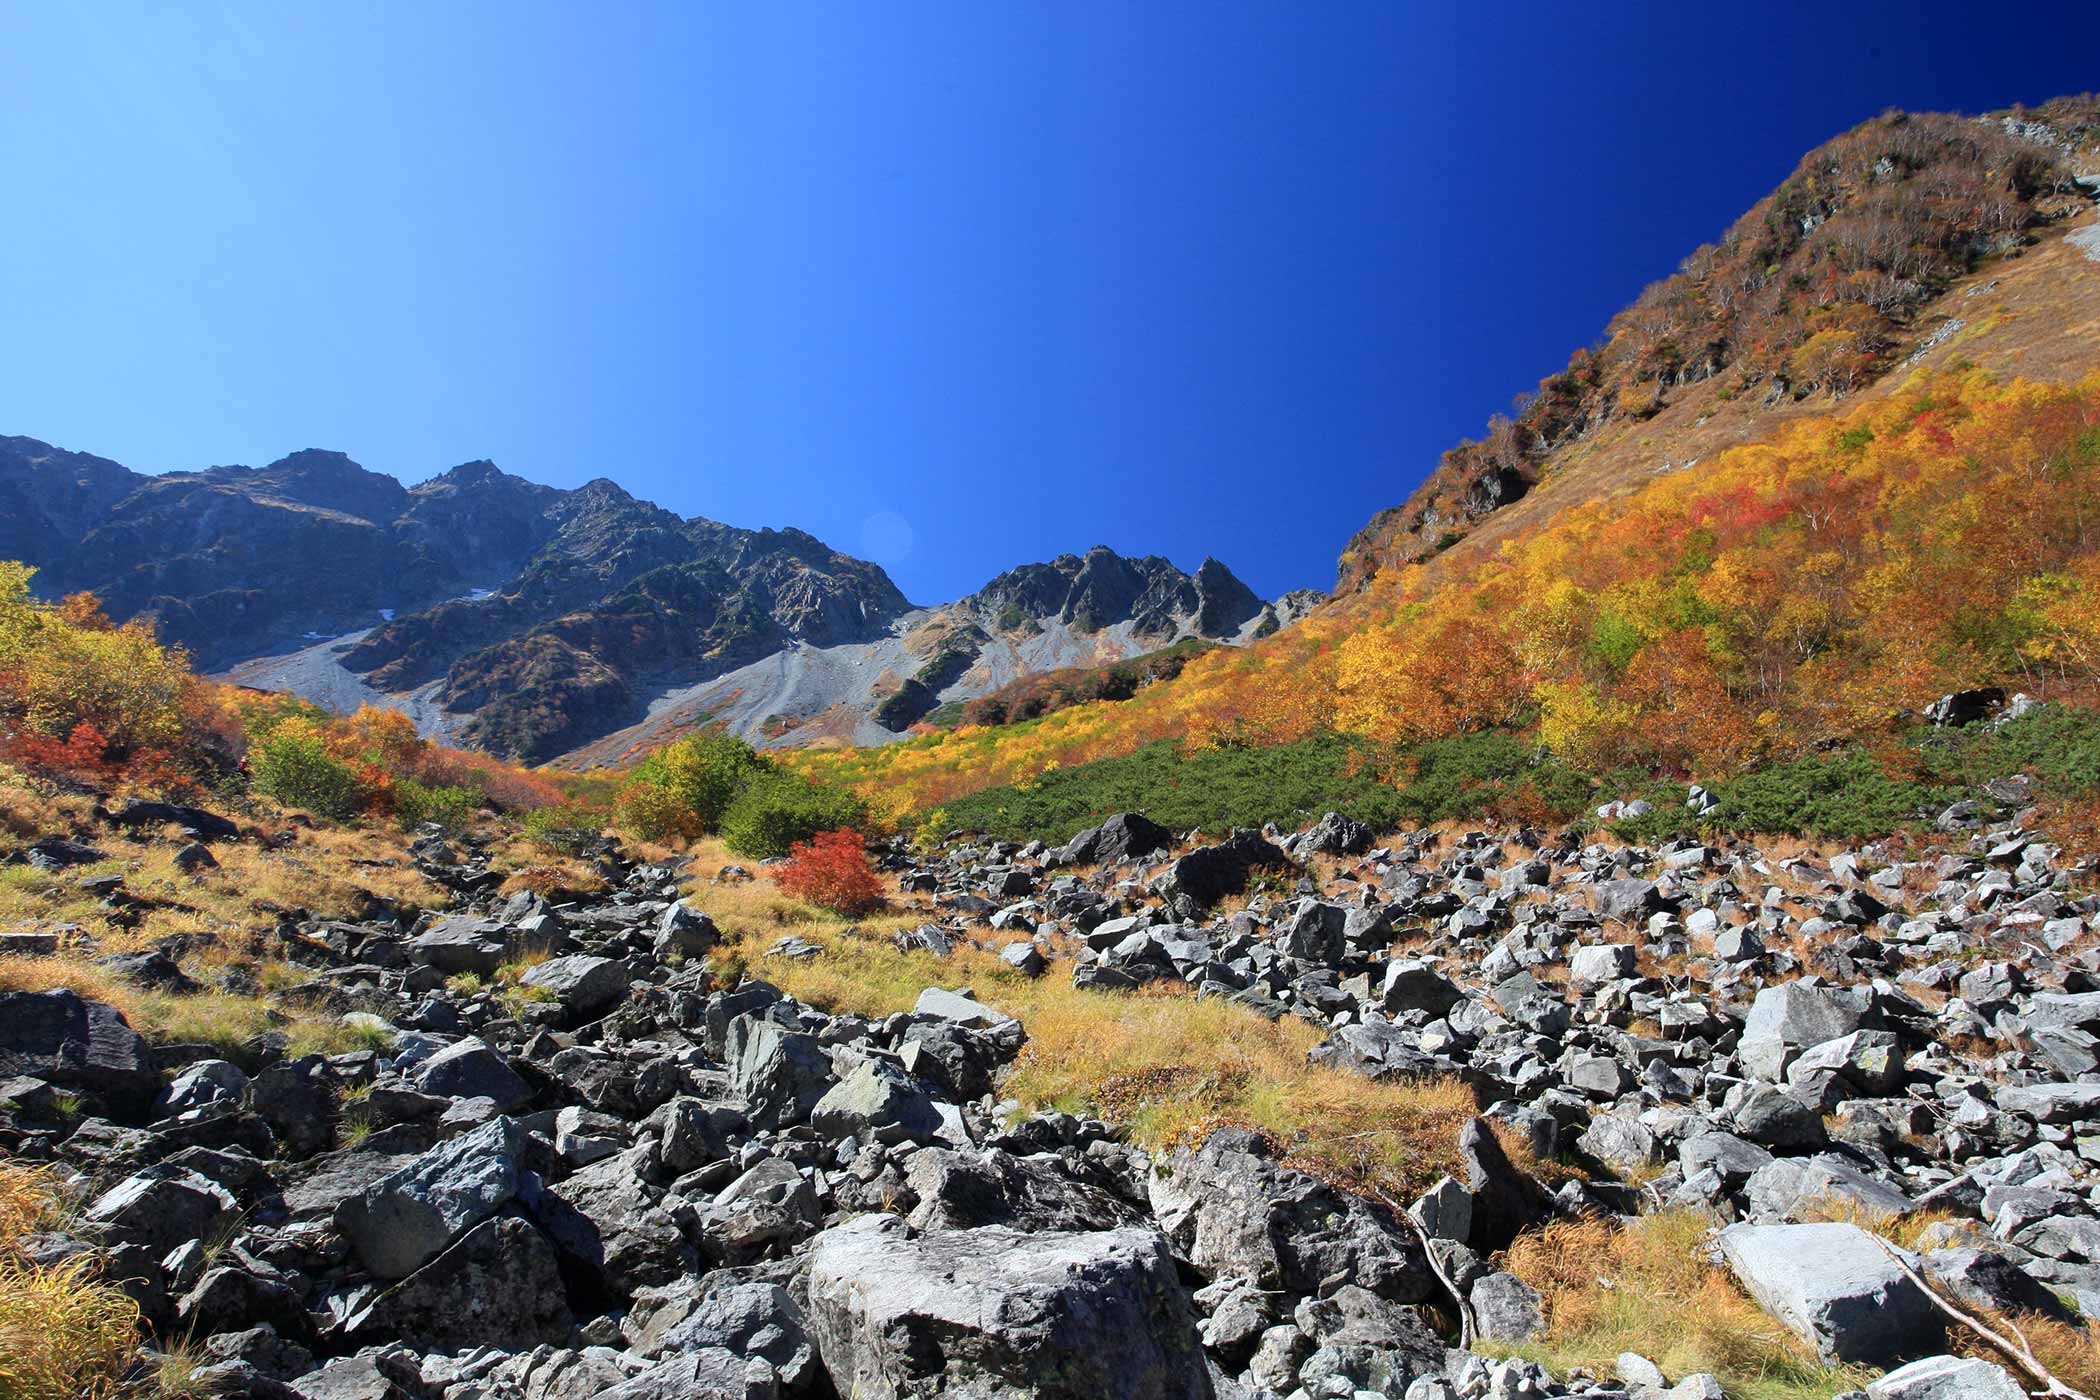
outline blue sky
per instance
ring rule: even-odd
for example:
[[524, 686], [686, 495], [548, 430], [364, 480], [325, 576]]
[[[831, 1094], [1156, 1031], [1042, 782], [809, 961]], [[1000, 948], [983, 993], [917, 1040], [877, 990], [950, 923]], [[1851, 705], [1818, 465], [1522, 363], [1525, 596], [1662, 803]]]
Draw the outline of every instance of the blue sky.
[[1101, 542], [1193, 565], [1215, 553], [1263, 593], [1331, 583], [1335, 554], [1372, 511], [1401, 501], [1446, 448], [1596, 335], [1612, 312], [1789, 173], [1807, 147], [1889, 106], [1976, 111], [2100, 85], [2100, 6], [2036, 3], [1979, 26], [1973, 5], [1455, 6], [1372, 3], [533, 4], [32, 5], [0, 0], [0, 159], [10, 203], [0, 242], [0, 433], [23, 433], [155, 471], [269, 459], [321, 445], [412, 481], [474, 457], [561, 486], [604, 475], [683, 514], [802, 528], [883, 562], [916, 601], [953, 598], [1010, 565]]

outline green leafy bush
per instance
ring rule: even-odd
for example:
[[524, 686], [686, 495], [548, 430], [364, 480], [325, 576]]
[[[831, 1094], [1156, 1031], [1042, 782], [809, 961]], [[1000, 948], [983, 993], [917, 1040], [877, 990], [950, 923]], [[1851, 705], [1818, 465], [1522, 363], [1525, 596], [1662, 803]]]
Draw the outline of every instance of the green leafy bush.
[[728, 847], [737, 854], [761, 858], [788, 854], [796, 843], [809, 841], [820, 832], [864, 826], [867, 814], [863, 803], [850, 793], [821, 785], [770, 766], [744, 787], [721, 818], [720, 833]]
[[335, 820], [346, 819], [356, 811], [363, 794], [357, 775], [349, 765], [329, 754], [320, 739], [291, 731], [275, 733], [250, 751], [251, 781], [254, 790], [289, 806], [303, 808], [317, 816]]
[[571, 800], [534, 809], [524, 814], [522, 824], [526, 839], [543, 848], [569, 855], [584, 855], [613, 818], [607, 806], [581, 801]]
[[486, 799], [483, 794], [463, 787], [425, 784], [412, 779], [400, 779], [394, 787], [394, 810], [404, 826], [412, 827], [425, 823], [434, 823], [450, 835], [465, 830], [471, 823], [476, 812]]
[[621, 827], [644, 839], [659, 840], [674, 836], [694, 837], [716, 831], [739, 794], [756, 779], [773, 770], [746, 742], [717, 731], [683, 737], [639, 763], [618, 801], [616, 819]]

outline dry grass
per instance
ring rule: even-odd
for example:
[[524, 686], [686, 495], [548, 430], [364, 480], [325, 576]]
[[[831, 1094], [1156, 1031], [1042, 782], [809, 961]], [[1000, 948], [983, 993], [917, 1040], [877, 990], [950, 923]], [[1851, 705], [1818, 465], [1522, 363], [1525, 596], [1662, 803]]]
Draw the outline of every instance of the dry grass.
[[1671, 1211], [1648, 1216], [1623, 1229], [1603, 1220], [1561, 1221], [1518, 1240], [1506, 1254], [1505, 1266], [1542, 1294], [1548, 1326], [1544, 1340], [1512, 1348], [1560, 1375], [1577, 1366], [1610, 1375], [1619, 1354], [1630, 1350], [1653, 1360], [1673, 1379], [1701, 1371], [1716, 1375], [1730, 1396], [1748, 1400], [1809, 1400], [1863, 1387], [1874, 1372], [1825, 1365], [1720, 1271], [1703, 1261], [1703, 1243], [1710, 1222], [1697, 1212]]
[[0, 1159], [0, 1395], [12, 1400], [96, 1400], [115, 1393], [137, 1340], [137, 1307], [122, 1293], [95, 1280], [91, 1258], [79, 1257], [44, 1268], [22, 1257], [19, 1246], [25, 1232], [53, 1223], [62, 1211], [50, 1177], [38, 1170]]
[[[1156, 985], [1133, 994], [1104, 994], [1072, 988], [1069, 961], [1056, 958], [1042, 977], [1031, 980], [976, 944], [965, 943], [946, 959], [898, 949], [890, 935], [924, 921], [926, 913], [906, 908], [853, 923], [782, 896], [767, 880], [709, 886], [715, 863], [703, 845], [689, 901], [715, 918], [727, 943], [709, 958], [726, 977], [747, 971], [826, 1011], [882, 1016], [910, 1008], [927, 986], [968, 987], [989, 1004], [1022, 1020], [1030, 1038], [1004, 1088], [1026, 1110], [1055, 1108], [1129, 1123], [1136, 1141], [1153, 1148], [1193, 1139], [1214, 1126], [1237, 1125], [1261, 1130], [1298, 1166], [1346, 1187], [1410, 1194], [1453, 1166], [1458, 1129], [1478, 1108], [1470, 1090], [1454, 1080], [1383, 1084], [1309, 1065], [1305, 1056], [1324, 1038], [1320, 1029], [1292, 1018], [1276, 1023], [1221, 1000], [1199, 1000], [1179, 985]], [[823, 947], [822, 955], [807, 961], [765, 956], [765, 949], [789, 933]], [[987, 931], [984, 941], [997, 946], [1013, 937]]]

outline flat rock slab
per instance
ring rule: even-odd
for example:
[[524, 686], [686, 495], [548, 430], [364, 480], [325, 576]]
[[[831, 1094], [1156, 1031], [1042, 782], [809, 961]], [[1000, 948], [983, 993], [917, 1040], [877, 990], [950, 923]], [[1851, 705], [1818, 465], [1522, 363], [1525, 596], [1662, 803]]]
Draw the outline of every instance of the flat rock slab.
[[997, 1226], [912, 1237], [902, 1220], [874, 1214], [818, 1235], [811, 1255], [810, 1320], [818, 1350], [838, 1392], [864, 1400], [924, 1400], [1025, 1394], [1036, 1400], [1210, 1400], [1213, 1394], [1192, 1312], [1162, 1235], [1148, 1228], [1030, 1233]]
[[1731, 1225], [1718, 1239], [1730, 1271], [1767, 1311], [1816, 1348], [1823, 1362], [1886, 1366], [1939, 1349], [1944, 1329], [1933, 1305], [1865, 1231], [1852, 1224]]

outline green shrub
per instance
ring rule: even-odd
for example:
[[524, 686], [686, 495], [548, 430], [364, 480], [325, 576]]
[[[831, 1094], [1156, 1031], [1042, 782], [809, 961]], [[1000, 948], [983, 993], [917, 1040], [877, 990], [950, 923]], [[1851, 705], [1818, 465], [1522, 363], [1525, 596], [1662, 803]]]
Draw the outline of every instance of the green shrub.
[[395, 811], [404, 826], [412, 827], [425, 823], [434, 823], [450, 835], [466, 829], [485, 800], [483, 794], [463, 787], [425, 784], [412, 779], [401, 779], [396, 784], [394, 792]]
[[783, 770], [768, 768], [744, 787], [721, 818], [720, 833], [728, 847], [737, 854], [759, 858], [786, 855], [797, 842], [809, 841], [820, 832], [864, 826], [867, 817], [864, 805], [850, 793], [820, 785]]
[[251, 783], [255, 790], [286, 805], [301, 808], [327, 819], [342, 820], [353, 815], [363, 796], [361, 784], [350, 766], [330, 755], [319, 739], [296, 733], [276, 733], [250, 751]]
[[1854, 750], [1827, 757], [1809, 757], [1769, 765], [1731, 779], [1713, 790], [1721, 805], [1711, 816], [1712, 825], [1739, 832], [1863, 839], [1883, 835], [1913, 823], [1961, 797], [1959, 789], [1891, 778], [1870, 755]]
[[642, 839], [658, 840], [673, 836], [698, 836], [716, 831], [742, 790], [773, 768], [744, 741], [716, 731], [684, 737], [651, 755], [637, 766], [618, 803], [618, 824]]
[[522, 824], [526, 838], [539, 847], [570, 855], [581, 855], [587, 852], [611, 820], [611, 812], [606, 806], [571, 800], [534, 809], [525, 814]]

